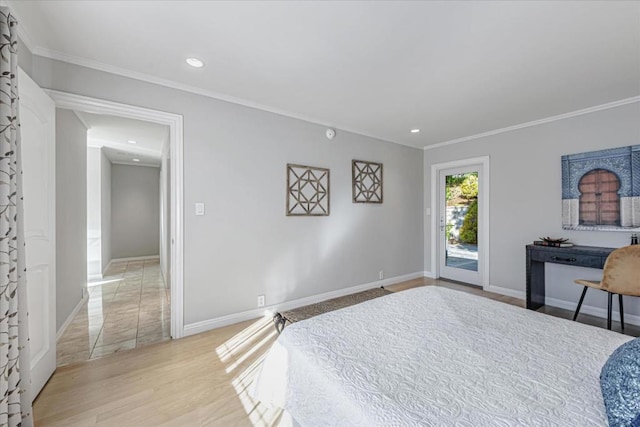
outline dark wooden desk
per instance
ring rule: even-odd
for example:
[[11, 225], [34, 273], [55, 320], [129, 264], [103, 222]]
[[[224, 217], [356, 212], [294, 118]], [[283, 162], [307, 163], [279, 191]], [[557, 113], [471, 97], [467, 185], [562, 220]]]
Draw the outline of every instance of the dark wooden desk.
[[545, 305], [545, 263], [552, 263], [602, 269], [607, 257], [615, 248], [584, 246], [575, 246], [567, 248], [561, 248], [532, 245], [526, 245], [526, 309], [536, 310]]

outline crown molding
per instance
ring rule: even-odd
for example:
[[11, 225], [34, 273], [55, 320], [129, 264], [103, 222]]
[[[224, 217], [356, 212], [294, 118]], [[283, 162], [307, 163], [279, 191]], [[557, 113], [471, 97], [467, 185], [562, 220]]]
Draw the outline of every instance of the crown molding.
[[162, 149], [160, 150], [138, 146], [137, 144], [133, 144], [118, 142], [111, 140], [102, 138], [88, 137], [88, 141], [92, 144], [96, 146], [104, 146], [108, 148], [119, 149], [132, 153], [149, 156], [159, 159], [162, 157]]
[[145, 167], [160, 168], [162, 164], [155, 164], [139, 162], [116, 161], [115, 161], [110, 159], [111, 163], [117, 165], [135, 166], [138, 167]]
[[528, 122], [477, 134], [473, 135], [430, 145], [424, 147], [425, 151], [440, 147], [474, 140], [503, 133], [534, 126], [574, 117], [595, 112], [609, 109], [634, 103], [640, 102], [640, 96], [627, 98], [587, 108]]

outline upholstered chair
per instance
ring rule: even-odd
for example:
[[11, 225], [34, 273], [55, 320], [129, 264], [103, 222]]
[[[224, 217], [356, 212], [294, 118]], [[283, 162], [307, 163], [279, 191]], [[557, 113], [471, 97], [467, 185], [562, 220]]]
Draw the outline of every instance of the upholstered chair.
[[624, 330], [623, 295], [632, 296], [640, 296], [640, 245], [632, 245], [616, 249], [610, 253], [604, 265], [602, 281], [594, 281], [581, 279], [575, 280], [575, 283], [585, 286], [574, 315], [573, 320], [576, 320], [588, 288], [592, 288], [608, 292], [608, 305], [607, 328], [611, 331], [612, 315], [612, 299], [614, 294], [618, 294], [621, 327], [623, 332]]

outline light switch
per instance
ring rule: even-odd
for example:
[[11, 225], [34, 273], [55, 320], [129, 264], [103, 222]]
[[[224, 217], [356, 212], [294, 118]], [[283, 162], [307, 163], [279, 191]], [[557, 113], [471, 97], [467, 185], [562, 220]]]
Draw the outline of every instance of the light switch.
[[195, 215], [196, 215], [200, 216], [205, 215], [205, 204], [200, 202], [196, 203], [195, 204]]
[[426, 208], [426, 215], [429, 216], [431, 215], [431, 210], [430, 208]]

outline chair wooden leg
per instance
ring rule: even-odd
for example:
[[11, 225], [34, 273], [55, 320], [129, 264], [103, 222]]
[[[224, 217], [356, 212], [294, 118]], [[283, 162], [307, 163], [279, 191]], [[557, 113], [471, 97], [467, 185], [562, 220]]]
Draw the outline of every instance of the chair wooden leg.
[[585, 285], [582, 293], [580, 299], [573, 317], [573, 321], [575, 321], [576, 320], [580, 310], [582, 304], [586, 294], [588, 287], [586, 286]]
[[610, 330], [612, 329], [612, 304], [613, 294], [607, 291], [608, 295], [608, 306], [607, 325], [607, 329]]
[[621, 331], [624, 332], [624, 320], [623, 301], [623, 295], [621, 294], [619, 294], [619, 307], [620, 317], [621, 327]]

